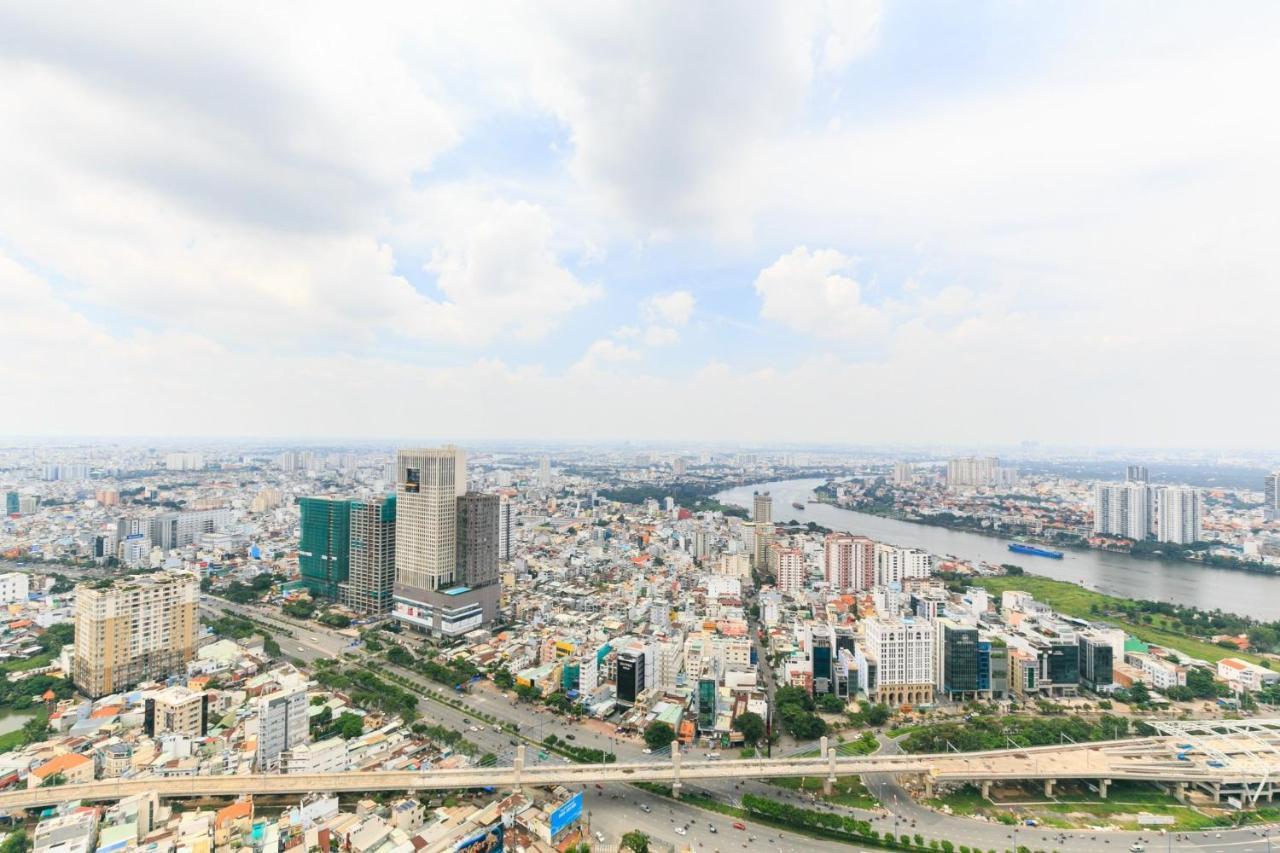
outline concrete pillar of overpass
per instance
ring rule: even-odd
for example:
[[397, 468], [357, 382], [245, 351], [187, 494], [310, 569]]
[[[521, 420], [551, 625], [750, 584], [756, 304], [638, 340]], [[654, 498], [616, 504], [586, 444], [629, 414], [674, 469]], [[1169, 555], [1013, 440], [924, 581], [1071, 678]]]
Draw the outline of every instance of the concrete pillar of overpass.
[[934, 783], [934, 778], [929, 774], [927, 773], [922, 775], [921, 779], [924, 797], [928, 798], [932, 798], [935, 792]]
[[[827, 760], [828, 773], [823, 784], [824, 796], [831, 796], [836, 779], [836, 748], [828, 748], [825, 753]], [[827, 740], [824, 736], [823, 741]]]
[[679, 799], [680, 792], [682, 785], [680, 780], [681, 760], [680, 745], [678, 740], [673, 740], [671, 745], [672, 767], [673, 771], [672, 792], [673, 798]]
[[1174, 795], [1178, 802], [1186, 803], [1187, 789], [1187, 783], [1183, 782], [1177, 782], [1174, 787]]
[[990, 800], [992, 783], [991, 781], [982, 781], [980, 784], [981, 794], [983, 799]]
[[1044, 794], [1047, 799], [1053, 796], [1055, 780], [1051, 779], [1044, 779]]
[[1215, 803], [1221, 803], [1222, 796], [1221, 787], [1221, 783], [1215, 782], [1213, 785], [1213, 794]]
[[516, 746], [516, 752], [513, 764], [514, 785], [515, 789], [522, 790], [521, 779], [525, 763], [526, 748], [523, 743]]
[[1110, 783], [1110, 779], [1098, 779], [1098, 788], [1100, 799], [1107, 799]]

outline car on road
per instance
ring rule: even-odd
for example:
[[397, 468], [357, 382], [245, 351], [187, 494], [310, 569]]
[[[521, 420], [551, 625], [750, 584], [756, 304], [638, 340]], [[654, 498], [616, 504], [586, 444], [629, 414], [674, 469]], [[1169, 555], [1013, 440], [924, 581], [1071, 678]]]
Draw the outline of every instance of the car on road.
[[596, 831], [594, 834], [597, 841], [602, 844], [605, 842], [605, 837], [602, 832]]
[[678, 835], [683, 836], [687, 835], [687, 830], [682, 826], [678, 826], [673, 829]]
[[717, 828], [713, 825], [709, 825], [709, 832], [713, 834], [715, 834], [718, 832]]
[[734, 829], [742, 830], [746, 830], [746, 825], [739, 821], [732, 824]]
[[1140, 843], [1136, 841], [1130, 845], [1129, 850], [1133, 853], [1141, 853], [1145, 851], [1145, 847]]
[[571, 733], [569, 733], [564, 736], [568, 740], [576, 740], [576, 736]]
[[647, 813], [651, 813], [652, 810], [651, 807], [644, 803], [640, 803], [640, 808], [643, 812]]

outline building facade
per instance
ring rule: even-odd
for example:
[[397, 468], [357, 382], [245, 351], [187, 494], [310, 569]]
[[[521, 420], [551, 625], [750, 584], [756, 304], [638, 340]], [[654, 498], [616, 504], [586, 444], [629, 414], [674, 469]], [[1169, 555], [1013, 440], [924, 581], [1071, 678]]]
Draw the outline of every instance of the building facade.
[[347, 583], [339, 585], [339, 597], [347, 607], [361, 613], [373, 614], [389, 612], [392, 608], [392, 597], [395, 575], [396, 553], [396, 498], [394, 495], [366, 500], [355, 500], [350, 503], [349, 563]]
[[350, 524], [353, 504], [351, 500], [328, 497], [304, 497], [299, 500], [300, 518], [299, 567], [302, 581], [312, 596], [333, 601], [338, 599], [340, 586], [347, 583], [349, 575], [350, 543]]
[[195, 655], [198, 626], [198, 580], [194, 574], [184, 572], [141, 575], [78, 585], [76, 590], [73, 671], [75, 684], [83, 693], [94, 698], [127, 689], [145, 680], [162, 678], [181, 671]]

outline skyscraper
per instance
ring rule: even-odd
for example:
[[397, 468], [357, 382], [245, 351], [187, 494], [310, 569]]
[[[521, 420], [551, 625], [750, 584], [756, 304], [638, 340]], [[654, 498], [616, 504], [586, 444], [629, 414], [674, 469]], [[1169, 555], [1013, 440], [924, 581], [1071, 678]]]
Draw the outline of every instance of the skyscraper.
[[260, 772], [278, 769], [281, 753], [306, 743], [309, 738], [308, 717], [308, 703], [306, 693], [306, 679], [294, 672], [281, 678], [274, 691], [261, 696], [257, 699], [258, 729], [256, 744], [256, 769]]
[[364, 501], [352, 501], [350, 508], [350, 548], [348, 582], [339, 586], [339, 595], [346, 606], [361, 613], [383, 613], [391, 610], [393, 586], [395, 575], [396, 539], [396, 496], [387, 496]]
[[871, 588], [874, 582], [875, 558], [875, 543], [870, 538], [843, 533], [830, 533], [825, 537], [824, 561], [825, 577], [832, 590], [838, 592], [863, 591]]
[[127, 689], [145, 680], [159, 678], [185, 671], [185, 664], [195, 656], [198, 627], [198, 581], [194, 573], [161, 573], [81, 583], [76, 589], [73, 670], [75, 684], [85, 694], [94, 698]]
[[305, 497], [299, 499], [300, 518], [299, 565], [302, 581], [312, 596], [333, 601], [338, 599], [340, 585], [346, 584], [349, 576], [351, 500], [331, 497]]
[[1097, 483], [1094, 490], [1094, 514], [1093, 531], [1098, 534], [1125, 537], [1136, 541], [1146, 539], [1151, 528], [1152, 496], [1150, 487], [1141, 482], [1128, 482], [1123, 484], [1111, 483]]
[[1162, 487], [1157, 492], [1158, 519], [1156, 527], [1158, 541], [1182, 544], [1187, 544], [1200, 541], [1202, 508], [1200, 492], [1196, 489], [1187, 487]]
[[552, 483], [552, 475], [550, 461], [549, 457], [545, 455], [539, 459], [538, 483], [541, 488], [550, 488]]
[[1149, 474], [1146, 466], [1138, 465], [1129, 465], [1126, 469], [1126, 482], [1131, 483], [1142, 483], [1144, 484], [1149, 482]]
[[1269, 513], [1270, 517], [1280, 518], [1280, 471], [1267, 475], [1264, 485], [1264, 507]]
[[396, 586], [417, 591], [436, 590], [454, 585], [456, 566], [456, 448], [449, 446], [444, 448], [401, 450], [397, 455], [396, 511], [397, 538], [396, 545]]
[[777, 588], [783, 592], [801, 592], [805, 587], [807, 574], [804, 553], [800, 549], [783, 547], [779, 545], [773, 545], [770, 550], [772, 559], [776, 568]]
[[757, 571], [762, 571], [768, 566], [769, 547], [773, 540], [774, 532], [774, 527], [772, 523], [772, 499], [769, 492], [755, 492], [753, 496], [753, 515], [754, 529], [753, 552], [753, 564]]
[[514, 513], [510, 496], [502, 493], [499, 497], [498, 519], [499, 531], [498, 558], [501, 563], [512, 559], [514, 551], [515, 536]]
[[480, 587], [497, 582], [500, 532], [500, 500], [497, 495], [478, 492], [468, 492], [457, 499], [457, 578], [459, 583], [472, 587]]
[[493, 621], [497, 611], [498, 585], [465, 586], [458, 572], [458, 481], [465, 481], [465, 472], [458, 472], [464, 458], [455, 446], [441, 448], [402, 450], [396, 456], [396, 567], [393, 591], [393, 613], [398, 622], [411, 629], [442, 637], [455, 637]]

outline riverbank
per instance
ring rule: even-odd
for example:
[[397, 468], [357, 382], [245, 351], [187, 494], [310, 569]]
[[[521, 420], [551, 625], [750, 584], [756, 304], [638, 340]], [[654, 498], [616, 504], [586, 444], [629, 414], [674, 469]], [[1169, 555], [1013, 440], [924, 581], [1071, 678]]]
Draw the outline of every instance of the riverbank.
[[[722, 503], [751, 507], [755, 490], [771, 490], [776, 519], [794, 518], [837, 531], [861, 535], [896, 546], [921, 548], [934, 554], [951, 556], [975, 566], [1015, 563], [1042, 576], [1079, 585], [1122, 599], [1145, 600], [1174, 604], [1193, 603], [1202, 610], [1238, 614], [1266, 623], [1280, 621], [1280, 576], [1247, 572], [1225, 573], [1196, 562], [1167, 562], [1096, 549], [1066, 548], [1063, 560], [1029, 557], [1011, 560], [1006, 538], [893, 519], [813, 502], [814, 489], [826, 484], [822, 478], [771, 482], [725, 491], [714, 496]], [[795, 502], [805, 503], [806, 509], [790, 515], [784, 507]]]
[[1095, 547], [1086, 543], [1058, 540], [1026, 534], [1015, 534], [993, 530], [976, 525], [952, 523], [938, 517], [913, 516], [876, 505], [854, 508], [843, 507], [830, 499], [818, 497], [814, 502], [840, 509], [900, 522], [1007, 540], [1013, 539], [1060, 549], [1085, 552], [1097, 552], [1122, 555], [1131, 558], [1166, 564], [1188, 564], [1206, 568], [1275, 577], [1280, 576], [1280, 569], [1262, 564], [1239, 560], [1212, 561], [1167, 554], [1156, 554]]
[[1114, 624], [1146, 643], [1169, 648], [1195, 658], [1215, 663], [1225, 657], [1235, 657], [1261, 664], [1263, 659], [1256, 655], [1220, 646], [1208, 641], [1168, 629], [1172, 623], [1168, 620], [1153, 617], [1153, 625], [1131, 620], [1116, 615], [1123, 611], [1127, 600], [1086, 589], [1074, 584], [1029, 574], [1015, 576], [978, 577], [971, 580], [972, 585], [982, 587], [998, 597], [1003, 591], [1014, 590], [1025, 591], [1060, 613], [1084, 619], [1101, 620]]

